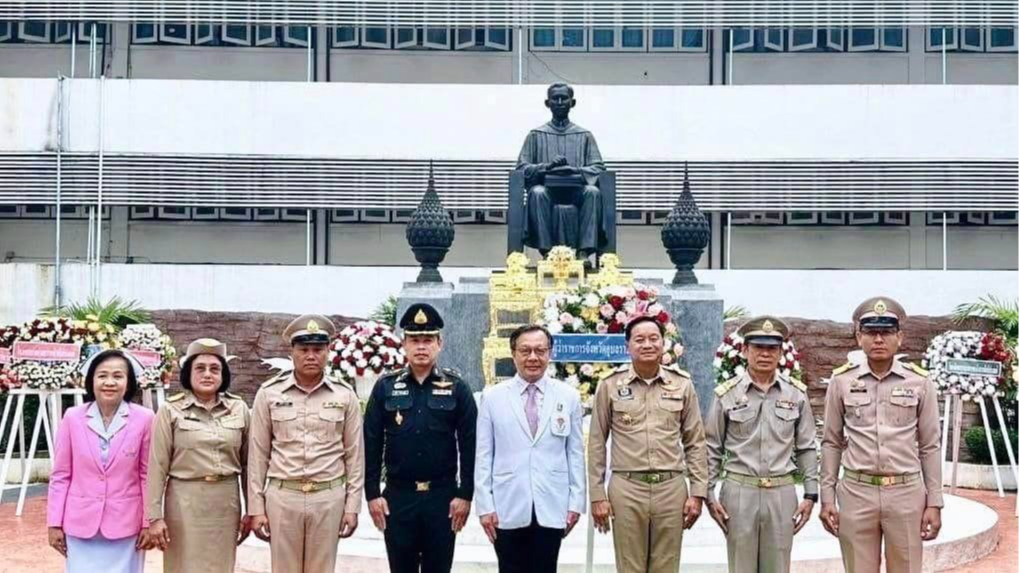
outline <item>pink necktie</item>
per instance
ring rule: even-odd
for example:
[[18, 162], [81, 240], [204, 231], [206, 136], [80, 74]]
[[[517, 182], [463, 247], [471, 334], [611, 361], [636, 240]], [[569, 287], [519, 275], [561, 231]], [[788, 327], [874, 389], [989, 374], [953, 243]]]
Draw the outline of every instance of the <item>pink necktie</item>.
[[536, 395], [538, 389], [536, 385], [532, 383], [529, 383], [526, 389], [528, 395], [525, 407], [525, 412], [532, 437], [536, 435], [538, 424], [538, 417]]

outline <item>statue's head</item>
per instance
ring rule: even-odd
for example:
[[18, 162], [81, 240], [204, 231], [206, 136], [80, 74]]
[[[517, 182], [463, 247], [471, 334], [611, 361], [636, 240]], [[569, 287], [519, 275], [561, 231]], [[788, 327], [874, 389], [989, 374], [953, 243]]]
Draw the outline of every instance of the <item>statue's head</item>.
[[566, 83], [558, 82], [549, 86], [545, 103], [546, 107], [550, 109], [554, 119], [561, 120], [567, 119], [570, 111], [576, 104], [573, 88]]

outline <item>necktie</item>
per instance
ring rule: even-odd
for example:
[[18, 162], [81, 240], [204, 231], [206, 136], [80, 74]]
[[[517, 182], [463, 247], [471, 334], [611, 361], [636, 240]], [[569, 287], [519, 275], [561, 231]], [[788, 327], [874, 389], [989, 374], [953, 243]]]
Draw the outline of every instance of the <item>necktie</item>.
[[526, 390], [528, 394], [525, 406], [525, 412], [532, 437], [536, 435], [538, 424], [538, 418], [536, 394], [538, 389], [536, 385], [532, 383], [527, 386]]

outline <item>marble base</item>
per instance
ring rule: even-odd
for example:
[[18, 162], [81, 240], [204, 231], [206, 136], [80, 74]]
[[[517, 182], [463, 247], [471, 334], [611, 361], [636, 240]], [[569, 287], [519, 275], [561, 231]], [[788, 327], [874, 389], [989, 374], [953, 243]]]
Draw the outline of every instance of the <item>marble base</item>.
[[[946, 494], [943, 515], [943, 528], [938, 539], [924, 544], [924, 571], [943, 571], [973, 562], [991, 553], [998, 542], [998, 514], [991, 509], [977, 502]], [[816, 507], [810, 521], [795, 538], [792, 557], [793, 561], [792, 571], [804, 573], [840, 573], [844, 571], [838, 540], [823, 530]], [[339, 542], [337, 570], [347, 572], [388, 572], [383, 538], [372, 523], [365, 503], [359, 519], [359, 527], [352, 538]], [[697, 572], [727, 572], [725, 538], [708, 515], [704, 514], [690, 531], [684, 534], [681, 570]], [[464, 531], [458, 535], [453, 572], [497, 572], [496, 555], [473, 513]], [[580, 572], [584, 570], [589, 522], [585, 514], [570, 536], [564, 540], [557, 569], [561, 572]], [[269, 571], [269, 549], [267, 544], [251, 535], [238, 551], [238, 565], [242, 570], [256, 572]], [[594, 572], [615, 572], [612, 536], [594, 533]]]

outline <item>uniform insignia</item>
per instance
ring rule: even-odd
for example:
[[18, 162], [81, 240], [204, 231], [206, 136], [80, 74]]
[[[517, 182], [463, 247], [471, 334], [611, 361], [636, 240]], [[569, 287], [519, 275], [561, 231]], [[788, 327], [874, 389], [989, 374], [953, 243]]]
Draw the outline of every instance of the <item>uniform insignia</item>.
[[407, 387], [407, 384], [404, 382], [396, 382], [393, 386], [394, 389], [402, 389]]
[[173, 395], [167, 398], [167, 402], [174, 402], [178, 401], [182, 399], [186, 396], [186, 393], [182, 392]]
[[428, 320], [427, 316], [421, 308], [415, 315], [413, 319], [414, 323], [418, 325], [422, 325], [427, 324]]
[[773, 332], [774, 331], [774, 327], [773, 323], [769, 320], [765, 320], [765, 321], [762, 326], [762, 330], [767, 333]]
[[402, 413], [398, 410], [395, 415], [395, 421], [398, 426], [403, 424], [402, 423], [404, 418], [403, 419]]
[[853, 369], [858, 367], [859, 365], [851, 362], [847, 362], [847, 363], [834, 369], [832, 372], [832, 376], [837, 376], [849, 371]]
[[716, 396], [720, 397], [724, 396], [727, 392], [737, 385], [740, 379], [739, 377], [736, 377], [716, 386], [714, 390]]
[[409, 396], [410, 392], [409, 388], [404, 390], [393, 390], [391, 394], [392, 397]]
[[630, 364], [623, 364], [615, 368], [616, 373], [617, 372], [625, 372], [629, 370], [631, 366]]
[[663, 393], [661, 397], [668, 400], [678, 400], [680, 401], [684, 399], [682, 395], [674, 393], [667, 392]]
[[442, 373], [451, 377], [462, 380], [463, 376], [458, 370], [451, 368], [441, 368]]
[[680, 368], [675, 364], [671, 364], [663, 367], [664, 369], [672, 371], [686, 378], [691, 378], [690, 374], [684, 370]]
[[878, 300], [875, 304], [873, 308], [874, 312], [878, 314], [878, 315], [882, 315], [887, 312], [887, 304], [882, 300]]
[[290, 372], [281, 372], [272, 378], [261, 384], [260, 388], [266, 388], [284, 379], [289, 376]]
[[436, 381], [432, 383], [432, 385], [437, 388], [445, 389], [449, 388], [453, 386], [453, 382], [447, 381]]
[[184, 416], [184, 419], [190, 421], [202, 421], [194, 414], [189, 413]]
[[315, 333], [319, 332], [320, 328], [318, 324], [315, 320], [309, 320], [306, 326], [306, 330], [310, 333]]
[[564, 409], [564, 404], [562, 403], [558, 403], [556, 409], [558, 412], [562, 412]]
[[794, 378], [789, 378], [788, 380], [790, 384], [802, 392], [806, 393], [808, 389], [806, 384]]
[[740, 396], [737, 402], [741, 404], [748, 404], [749, 400], [747, 396], [744, 394], [745, 395]]
[[628, 386], [623, 386], [618, 389], [618, 397], [622, 399], [632, 398], [632, 389]]
[[629, 414], [623, 414], [622, 419], [622, 423], [630, 425], [633, 421], [633, 417]]
[[777, 400], [776, 403], [776, 407], [783, 409], [787, 409], [789, 410], [796, 409], [796, 402], [789, 400]]
[[433, 389], [432, 395], [437, 396], [452, 396], [454, 390], [450, 389]]
[[272, 406], [275, 408], [291, 407], [293, 404], [291, 401], [287, 400], [281, 400], [273, 403]]
[[739, 403], [728, 410], [729, 412], [738, 411], [748, 408], [749, 404], [747, 403]]
[[893, 389], [892, 394], [893, 397], [916, 397], [916, 391], [912, 388], [898, 387]]
[[906, 368], [923, 377], [929, 377], [929, 371], [913, 363], [909, 362], [903, 362], [902, 365]]
[[336, 401], [330, 401], [332, 402], [327, 402], [323, 403], [322, 407], [325, 408], [342, 408], [343, 406], [344, 405], [340, 402]]

